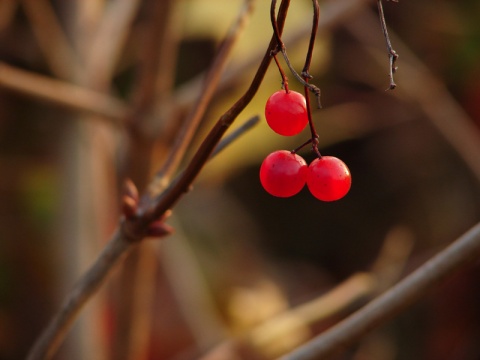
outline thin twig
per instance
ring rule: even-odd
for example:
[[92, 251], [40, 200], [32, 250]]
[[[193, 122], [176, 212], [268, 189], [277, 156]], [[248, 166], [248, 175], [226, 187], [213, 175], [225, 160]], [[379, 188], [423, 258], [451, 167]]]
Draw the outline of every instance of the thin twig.
[[313, 10], [313, 17], [312, 24], [308, 49], [305, 62], [304, 67], [302, 71], [302, 77], [310, 79], [311, 77], [309, 72], [313, 56], [313, 52], [315, 44], [316, 35], [318, 31], [319, 21], [319, 14], [320, 10], [319, 8], [319, 4], [317, 0], [312, 0]]
[[[302, 71], [302, 76], [305, 82], [309, 84], [309, 80], [313, 77], [310, 74], [310, 68], [315, 44], [316, 34], [318, 29], [319, 17], [319, 5], [317, 0], [312, 0], [313, 8], [313, 15], [312, 26], [309, 43], [308, 50], [306, 56], [304, 67]], [[306, 103], [308, 120], [311, 136], [312, 151], [316, 154], [318, 158], [321, 158], [321, 154], [318, 148], [318, 140], [319, 136], [315, 128], [312, 116], [312, 112], [310, 102], [309, 92], [309, 88], [306, 86], [304, 87]], [[319, 97], [317, 99], [319, 102]]]
[[388, 53], [390, 66], [389, 70], [389, 74], [390, 84], [388, 90], [392, 90], [396, 88], [396, 83], [395, 83], [393, 74], [396, 72], [397, 68], [395, 64], [398, 58], [398, 55], [392, 46], [388, 32], [384, 14], [382, 0], [377, 0], [377, 3], [382, 31], [386, 42], [387, 51]]
[[249, 119], [239, 127], [223, 138], [220, 142], [215, 148], [211, 155], [212, 158], [217, 155], [227, 147], [238, 139], [239, 137], [259, 123], [260, 116], [256, 115]]
[[139, 41], [141, 45], [132, 98], [132, 109], [127, 122], [135, 126], [140, 126], [138, 121], [143, 119], [145, 114], [153, 111], [156, 103], [165, 103], [170, 98], [174, 80], [176, 67], [177, 50], [179, 40], [173, 30], [174, 14], [176, 10], [174, 0], [145, 3], [147, 16], [142, 27], [142, 35]]
[[282, 87], [288, 94], [289, 90], [288, 83], [288, 78], [285, 73], [285, 72], [282, 67], [278, 60], [277, 54], [274, 52], [273, 51], [272, 56], [280, 73], [280, 75], [282, 79]]
[[457, 271], [469, 265], [480, 257], [480, 222], [449, 246], [385, 293], [377, 298], [355, 313], [325, 332], [286, 356], [282, 357], [283, 360], [295, 360], [324, 359], [344, 349], [355, 342], [366, 333], [383, 324], [426, 294], [449, 276], [451, 276]]

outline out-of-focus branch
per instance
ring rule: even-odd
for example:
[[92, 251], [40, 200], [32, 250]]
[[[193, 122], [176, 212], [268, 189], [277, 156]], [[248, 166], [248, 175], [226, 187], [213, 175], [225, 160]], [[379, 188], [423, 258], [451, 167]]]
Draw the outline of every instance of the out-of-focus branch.
[[118, 0], [109, 4], [91, 44], [86, 57], [86, 72], [84, 82], [94, 89], [105, 89], [110, 83], [122, 49], [131, 28], [131, 24], [137, 12], [141, 0]]
[[444, 279], [478, 259], [480, 255], [480, 222], [445, 249], [386, 292], [341, 322], [304, 345], [282, 358], [284, 360], [294, 360], [325, 359], [351, 345], [366, 333], [383, 324], [426, 294], [441, 283]]
[[124, 118], [127, 112], [127, 106], [121, 101], [108, 95], [94, 91], [59, 80], [57, 80], [13, 67], [0, 61], [0, 86], [21, 93], [46, 101], [52, 102], [65, 107], [89, 113], [94, 113], [113, 120], [118, 121]]
[[168, 104], [174, 83], [177, 55], [180, 40], [177, 27], [178, 18], [175, 0], [167, 0], [158, 2], [146, 3], [147, 10], [149, 14], [144, 21], [139, 39], [140, 47], [134, 87], [132, 97], [132, 110], [127, 122], [135, 126], [139, 126], [138, 122], [144, 120], [146, 114], [153, 113], [157, 104], [163, 105]]
[[80, 69], [80, 64], [78, 58], [68, 40], [52, 7], [51, 2], [44, 0], [21, 0], [22, 3], [31, 25], [35, 36], [52, 73], [58, 77], [67, 80], [73, 79], [75, 72]]

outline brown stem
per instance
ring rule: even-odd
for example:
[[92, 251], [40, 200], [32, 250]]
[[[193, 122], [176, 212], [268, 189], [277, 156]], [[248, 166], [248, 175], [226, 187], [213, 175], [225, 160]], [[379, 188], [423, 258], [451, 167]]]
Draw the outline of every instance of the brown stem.
[[[281, 52], [287, 65], [291, 72], [298, 81], [312, 92], [316, 95], [318, 108], [321, 108], [321, 99], [320, 101], [321, 92], [319, 88], [314, 85], [310, 84], [299, 74], [296, 71], [291, 63], [289, 58], [286, 52], [286, 47], [281, 39], [281, 35], [275, 14], [276, 0], [272, 0], [270, 13], [271, 17], [271, 21], [274, 33], [273, 36], [277, 44], [277, 45], [271, 54], [275, 54]], [[315, 25], [315, 32], [318, 25], [318, 17]], [[280, 73], [284, 72], [279, 66]]]
[[288, 82], [288, 78], [285, 73], [281, 65], [278, 60], [277, 54], [275, 53], [276, 52], [272, 53], [272, 56], [280, 73], [282, 80], [282, 86], [287, 93], [289, 92]]
[[382, 0], [377, 0], [377, 3], [382, 31], [386, 42], [387, 51], [388, 53], [390, 66], [389, 70], [389, 74], [390, 84], [388, 90], [392, 90], [396, 88], [396, 84], [394, 80], [393, 75], [397, 69], [395, 65], [397, 58], [398, 60], [398, 55], [392, 47], [387, 28], [383, 9]]
[[230, 134], [224, 137], [220, 143], [216, 146], [214, 151], [212, 152], [211, 157], [215, 156], [232, 143], [236, 140], [242, 135], [253, 127], [259, 122], [260, 118], [258, 115], [252, 117]]
[[319, 20], [319, 4], [317, 0], [312, 0], [313, 8], [313, 18], [309, 44], [305, 63], [304, 68], [302, 72], [304, 78], [310, 78], [309, 71], [313, 54], [315, 43], [316, 35], [318, 30]]
[[[313, 6], [313, 17], [312, 26], [309, 44], [305, 62], [304, 67], [302, 73], [302, 77], [307, 84], [312, 77], [309, 72], [313, 54], [315, 44], [316, 34], [318, 29], [319, 17], [319, 5], [317, 0], [312, 0]], [[309, 91], [309, 87], [305, 85], [304, 87], [305, 95], [309, 126], [311, 134], [312, 151], [313, 150], [319, 158], [322, 158], [318, 148], [318, 133], [317, 133], [313, 122], [310, 102]]]

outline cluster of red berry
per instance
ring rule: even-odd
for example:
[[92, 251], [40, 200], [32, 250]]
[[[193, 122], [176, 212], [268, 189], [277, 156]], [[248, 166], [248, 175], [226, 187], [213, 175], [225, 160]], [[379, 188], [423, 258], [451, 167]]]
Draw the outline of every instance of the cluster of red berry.
[[[343, 161], [335, 157], [329, 156], [322, 156], [318, 153], [319, 157], [308, 165], [305, 160], [294, 151], [278, 150], [268, 155], [263, 162], [260, 169], [260, 180], [264, 189], [273, 196], [282, 197], [289, 197], [295, 195], [306, 185], [313, 196], [322, 201], [335, 201], [345, 196], [349, 191], [351, 184], [351, 176], [348, 168]], [[271, 95], [266, 104], [265, 111], [266, 120], [271, 129], [282, 136], [292, 136], [301, 132], [309, 122], [309, 117], [305, 97], [298, 92], [286, 90], [280, 90]]]

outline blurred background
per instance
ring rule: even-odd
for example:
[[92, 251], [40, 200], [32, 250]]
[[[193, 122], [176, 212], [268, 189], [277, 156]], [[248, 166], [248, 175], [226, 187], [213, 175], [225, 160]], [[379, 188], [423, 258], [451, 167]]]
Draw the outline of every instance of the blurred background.
[[[353, 181], [351, 192], [337, 203], [321, 203], [305, 190], [288, 200], [271, 197], [261, 187], [258, 178], [259, 165], [269, 153], [279, 149], [293, 149], [308, 139], [308, 130], [290, 139], [273, 133], [264, 122], [263, 107], [269, 95], [281, 87], [281, 80], [273, 63], [254, 99], [233, 125], [235, 129], [253, 116], [260, 115], [260, 122], [207, 164], [191, 191], [176, 206], [168, 223], [176, 229], [168, 239], [147, 241], [129, 255], [84, 310], [55, 358], [65, 359], [196, 359], [223, 343], [224, 359], [270, 359], [294, 348], [366, 303], [454, 240], [480, 219], [480, 2], [471, 0], [385, 2], [384, 9], [393, 47], [399, 54], [396, 91], [387, 91], [389, 63], [374, 1], [321, 1], [320, 26], [311, 68], [314, 83], [322, 89], [322, 108], [313, 112], [322, 154], [340, 157], [350, 168]], [[202, 91], [202, 81], [224, 38], [247, 3], [254, 7], [233, 48], [221, 78], [179, 167], [188, 161], [211, 126], [246, 90], [271, 39], [270, 1], [211, 0], [0, 0], [0, 360], [22, 359], [80, 275], [87, 270], [113, 233], [120, 215], [119, 196], [124, 178], [131, 178], [142, 192], [169, 154], [180, 129]], [[480, 358], [480, 263], [453, 276], [417, 304], [346, 351], [338, 359], [463, 359]], [[308, 44], [312, 13], [310, 0], [292, 1], [284, 32], [287, 50], [296, 69], [301, 70]], [[312, 305], [293, 321], [261, 328], [270, 318], [306, 303]], [[333, 294], [334, 302], [322, 303], [322, 296], [338, 285], [346, 291]], [[301, 92], [301, 87], [290, 75], [290, 88]], [[300, 154], [309, 160], [314, 159], [307, 149]]]

